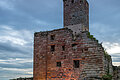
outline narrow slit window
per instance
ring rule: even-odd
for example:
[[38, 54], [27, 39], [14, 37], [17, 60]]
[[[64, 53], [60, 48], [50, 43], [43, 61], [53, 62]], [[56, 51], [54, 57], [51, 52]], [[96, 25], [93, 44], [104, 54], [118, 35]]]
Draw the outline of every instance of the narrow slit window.
[[74, 65], [74, 68], [79, 68], [79, 60], [75, 60], [73, 61]]
[[51, 35], [51, 40], [55, 40], [55, 35]]
[[56, 65], [57, 67], [61, 67], [61, 62], [57, 62]]
[[65, 51], [65, 46], [62, 46], [62, 51]]
[[74, 0], [70, 1], [73, 3], [74, 3]]
[[55, 45], [53, 45], [52, 44], [51, 49], [52, 52], [55, 51]]

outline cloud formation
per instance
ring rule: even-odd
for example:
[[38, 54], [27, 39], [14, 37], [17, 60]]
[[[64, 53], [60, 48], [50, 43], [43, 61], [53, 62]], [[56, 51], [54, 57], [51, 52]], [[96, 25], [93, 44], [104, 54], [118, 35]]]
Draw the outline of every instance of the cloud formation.
[[103, 44], [106, 49], [108, 53], [112, 54], [117, 53], [117, 54], [120, 53], [120, 44], [119, 43], [115, 43], [105, 42]]
[[118, 66], [120, 66], [120, 43], [114, 43], [108, 42], [104, 42], [103, 45], [106, 50], [108, 53], [109, 54], [111, 55], [113, 63], [113, 65]]
[[9, 1], [10, 0], [0, 0], [0, 8], [4, 10], [14, 10], [14, 5], [13, 2], [12, 4], [13, 0]]
[[[18, 30], [14, 29], [14, 26], [2, 25], [0, 25], [0, 56], [1, 54], [0, 59], [0, 76], [1, 74], [0, 78], [3, 80], [5, 79], [3, 78], [10, 78], [8, 79], [22, 76], [28, 77], [33, 75], [31, 73], [32, 71], [32, 66], [33, 62], [32, 55], [33, 55], [32, 53], [33, 43], [32, 45], [33, 41], [33, 32], [31, 32], [27, 30]], [[5, 74], [7, 74], [6, 76], [2, 76]], [[9, 73], [10, 71], [11, 73], [10, 75]], [[15, 76], [11, 76], [13, 75], [15, 74]], [[8, 73], [6, 73], [7, 71]]]

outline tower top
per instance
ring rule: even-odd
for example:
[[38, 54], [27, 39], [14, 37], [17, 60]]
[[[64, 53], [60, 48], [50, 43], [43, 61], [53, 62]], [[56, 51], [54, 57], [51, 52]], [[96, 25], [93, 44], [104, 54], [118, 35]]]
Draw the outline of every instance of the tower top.
[[71, 28], [71, 27], [75, 29], [79, 29], [81, 31], [89, 31], [89, 5], [87, 1], [85, 0], [63, 0], [64, 2], [64, 27], [66, 27]]

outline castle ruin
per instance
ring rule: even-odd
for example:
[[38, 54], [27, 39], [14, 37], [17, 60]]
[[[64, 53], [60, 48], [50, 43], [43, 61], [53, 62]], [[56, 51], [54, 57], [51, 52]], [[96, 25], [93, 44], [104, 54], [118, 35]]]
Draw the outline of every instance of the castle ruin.
[[102, 80], [103, 76], [109, 74], [109, 75], [113, 75], [113, 69], [111, 57], [107, 54], [102, 46], [89, 32], [89, 5], [87, 1], [85, 0], [63, 0], [64, 2], [64, 28], [53, 30], [52, 31], [36, 32], [34, 35], [34, 65], [33, 76], [34, 80]]

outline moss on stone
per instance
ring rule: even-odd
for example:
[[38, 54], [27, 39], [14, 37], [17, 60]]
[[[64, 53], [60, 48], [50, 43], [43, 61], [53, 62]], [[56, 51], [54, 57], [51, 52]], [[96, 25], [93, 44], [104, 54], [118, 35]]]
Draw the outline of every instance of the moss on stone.
[[98, 42], [98, 41], [94, 36], [89, 33], [91, 32], [88, 32], [87, 37], [90, 38], [90, 39]]
[[105, 51], [107, 50], [104, 50], [104, 57], [108, 59], [109, 62], [111, 60], [111, 56]]

